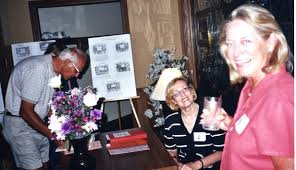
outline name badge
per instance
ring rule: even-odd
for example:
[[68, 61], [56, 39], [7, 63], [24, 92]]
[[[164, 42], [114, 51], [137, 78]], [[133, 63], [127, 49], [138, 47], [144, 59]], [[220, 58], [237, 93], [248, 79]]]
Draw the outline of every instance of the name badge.
[[244, 131], [248, 124], [250, 120], [246, 114], [243, 114], [235, 124], [235, 129], [238, 134], [240, 134]]
[[204, 132], [194, 132], [194, 141], [196, 141], [201, 142], [206, 141], [206, 133]]

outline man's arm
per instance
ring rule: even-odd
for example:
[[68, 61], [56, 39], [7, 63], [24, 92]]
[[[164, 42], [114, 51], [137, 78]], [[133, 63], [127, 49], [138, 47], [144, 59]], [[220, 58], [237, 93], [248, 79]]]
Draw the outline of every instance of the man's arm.
[[[27, 124], [28, 124], [34, 129], [46, 137], [50, 139], [54, 136], [52, 135], [51, 131], [48, 128], [47, 126], [41, 118], [36, 114], [34, 110], [35, 104], [22, 100], [21, 103], [20, 111], [20, 115], [24, 120]], [[64, 147], [64, 141], [61, 141], [55, 140], [55, 144], [60, 147]]]
[[47, 126], [41, 118], [36, 114], [34, 110], [35, 104], [22, 100], [21, 103], [20, 111], [20, 115], [25, 121], [27, 123], [34, 129], [46, 137], [50, 139], [52, 136], [51, 132], [50, 131], [47, 127]]

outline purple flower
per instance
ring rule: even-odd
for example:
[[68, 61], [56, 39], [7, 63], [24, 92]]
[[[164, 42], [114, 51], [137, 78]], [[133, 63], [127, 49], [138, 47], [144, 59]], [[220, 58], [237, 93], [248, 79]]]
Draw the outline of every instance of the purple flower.
[[74, 113], [75, 118], [76, 117], [79, 117], [84, 113], [80, 110], [76, 110]]
[[90, 115], [92, 117], [96, 119], [94, 120], [100, 120], [102, 118], [102, 114], [101, 110], [96, 109], [92, 109], [94, 110], [91, 110]]
[[64, 92], [62, 91], [57, 91], [54, 93], [54, 97], [61, 96], [63, 96]]
[[65, 134], [69, 134], [71, 131], [72, 124], [69, 122], [67, 122], [62, 125], [62, 130], [64, 133]]

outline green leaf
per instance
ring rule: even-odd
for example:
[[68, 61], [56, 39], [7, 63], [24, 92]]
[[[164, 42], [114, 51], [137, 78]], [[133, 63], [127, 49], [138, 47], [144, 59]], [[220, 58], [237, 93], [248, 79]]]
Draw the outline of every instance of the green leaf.
[[65, 142], [65, 147], [68, 152], [70, 152], [70, 146], [71, 148], [70, 141], [67, 139]]

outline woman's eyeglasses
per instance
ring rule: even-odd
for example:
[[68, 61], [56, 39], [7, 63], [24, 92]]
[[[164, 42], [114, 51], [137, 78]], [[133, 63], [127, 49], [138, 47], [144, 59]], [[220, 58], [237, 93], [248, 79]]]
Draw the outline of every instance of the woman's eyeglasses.
[[190, 92], [190, 88], [187, 86], [185, 87], [181, 90], [180, 91], [176, 91], [174, 95], [173, 96], [174, 100], [176, 98], [178, 98], [182, 96], [182, 94], [185, 94], [189, 92]]

